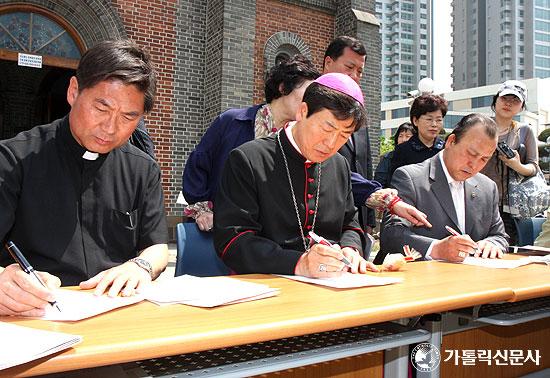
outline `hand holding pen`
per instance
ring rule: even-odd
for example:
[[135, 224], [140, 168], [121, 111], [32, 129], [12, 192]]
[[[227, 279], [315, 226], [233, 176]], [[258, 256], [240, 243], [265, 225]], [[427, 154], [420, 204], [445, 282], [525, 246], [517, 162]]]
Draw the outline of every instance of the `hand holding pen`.
[[347, 268], [353, 273], [364, 273], [367, 271], [373, 271], [378, 272], [379, 270], [377, 267], [363, 259], [357, 252], [348, 253], [348, 256], [345, 255], [347, 248], [343, 248], [341, 249], [333, 245], [328, 241], [324, 238], [318, 235], [313, 232], [309, 232], [309, 236], [313, 242], [338, 250], [342, 251], [343, 257], [339, 260], [344, 263]]
[[462, 250], [458, 250], [458, 257], [464, 259], [469, 255], [477, 255], [479, 251], [477, 244], [471, 239], [469, 235], [460, 233], [451, 227], [446, 224], [445, 228], [452, 236], [461, 237], [459, 242], [460, 246], [457, 248], [462, 248]]
[[60, 282], [58, 278], [47, 273], [37, 273], [29, 263], [21, 252], [13, 242], [9, 242], [5, 244], [6, 249], [17, 263], [7, 266], [0, 274], [0, 315], [10, 315], [39, 316], [43, 315], [45, 306], [51, 305], [61, 311], [54, 299], [51, 292], [48, 287], [56, 286], [60, 286]]

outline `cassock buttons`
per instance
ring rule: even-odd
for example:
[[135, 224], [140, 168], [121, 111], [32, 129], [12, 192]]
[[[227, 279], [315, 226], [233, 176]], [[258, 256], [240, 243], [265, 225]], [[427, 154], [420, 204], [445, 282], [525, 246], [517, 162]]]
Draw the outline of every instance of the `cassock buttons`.
[[308, 178], [308, 182], [311, 183], [312, 183], [316, 180], [313, 178]]
[[311, 214], [312, 216], [315, 212], [315, 210], [311, 209], [309, 211], [310, 216]]
[[306, 226], [307, 230], [311, 230], [312, 228], [312, 226], [310, 225], [308, 225]]
[[309, 199], [313, 198], [313, 194], [308, 193], [307, 195], [308, 199]]

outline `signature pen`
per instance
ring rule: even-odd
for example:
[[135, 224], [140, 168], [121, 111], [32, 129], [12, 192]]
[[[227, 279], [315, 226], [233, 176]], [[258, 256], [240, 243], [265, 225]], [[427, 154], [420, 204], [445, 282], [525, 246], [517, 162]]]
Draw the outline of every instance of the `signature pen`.
[[[457, 231], [451, 227], [447, 225], [446, 224], [445, 228], [451, 235], [456, 236], [461, 236], [461, 234]], [[475, 251], [473, 252], [469, 252], [470, 255], [475, 255], [476, 252], [478, 252], [478, 247], [475, 247]]]
[[[35, 277], [35, 278], [42, 286], [46, 287], [45, 283], [42, 280], [36, 272], [16, 245], [12, 241], [8, 241], [5, 245], [7, 250], [13, 258], [18, 264], [24, 272]], [[60, 312], [62, 311], [56, 301], [48, 302]]]
[[[333, 246], [331, 243], [324, 238], [311, 231], [310, 230], [309, 235], [314, 242], [318, 244], [324, 245], [332, 248]], [[344, 263], [346, 266], [351, 267], [351, 264], [348, 259], [344, 256], [340, 261]]]

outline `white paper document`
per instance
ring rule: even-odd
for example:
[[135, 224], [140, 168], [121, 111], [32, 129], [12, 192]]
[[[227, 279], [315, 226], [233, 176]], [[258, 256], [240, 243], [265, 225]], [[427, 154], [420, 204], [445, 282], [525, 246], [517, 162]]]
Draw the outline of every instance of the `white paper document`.
[[530, 256], [512, 260], [504, 259], [485, 259], [477, 257], [466, 257], [462, 264], [478, 266], [490, 268], [505, 269], [510, 269], [533, 263], [542, 263], [550, 265], [550, 254], [545, 256]]
[[143, 292], [144, 297], [148, 300], [159, 305], [177, 303], [201, 307], [212, 307], [265, 298], [277, 295], [279, 291], [266, 285], [242, 281], [234, 278], [224, 277], [198, 277], [187, 275], [183, 275], [157, 283], [146, 288]]
[[338, 277], [328, 278], [312, 278], [295, 275], [281, 275], [279, 276], [298, 281], [337, 288], [353, 288], [371, 286], [380, 286], [403, 282], [402, 278], [388, 277], [382, 277], [371, 274], [354, 274], [347, 272]]
[[14, 366], [40, 358], [68, 348], [82, 341], [81, 336], [49, 331], [35, 329], [4, 322], [0, 322], [0, 333], [2, 342], [0, 344], [0, 370]]
[[160, 305], [173, 304], [182, 304], [201, 307], [212, 307], [266, 298], [277, 295], [280, 290], [261, 284], [253, 283], [227, 277], [197, 277], [185, 275], [153, 283], [136, 295], [129, 297], [108, 297], [107, 295], [95, 296], [92, 291], [86, 291], [59, 289], [55, 291], [55, 297], [61, 311], [51, 306], [47, 306], [45, 315], [39, 319], [59, 321], [75, 321], [91, 317], [121, 307], [127, 306], [141, 301], [145, 299]]
[[45, 315], [40, 319], [62, 321], [74, 321], [84, 319], [90, 317], [121, 307], [136, 303], [143, 300], [143, 296], [139, 295], [128, 297], [108, 297], [107, 295], [95, 296], [92, 291], [84, 291], [60, 289], [55, 291], [55, 298], [62, 312], [51, 306], [47, 306]]

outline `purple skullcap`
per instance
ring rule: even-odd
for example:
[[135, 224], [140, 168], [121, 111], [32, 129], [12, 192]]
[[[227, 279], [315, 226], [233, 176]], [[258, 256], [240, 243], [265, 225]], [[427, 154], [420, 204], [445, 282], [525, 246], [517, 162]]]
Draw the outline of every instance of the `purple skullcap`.
[[360, 104], [364, 106], [364, 101], [362, 92], [358, 84], [352, 79], [348, 76], [344, 74], [340, 73], [328, 73], [321, 76], [314, 81], [315, 82], [350, 96], [357, 100]]

